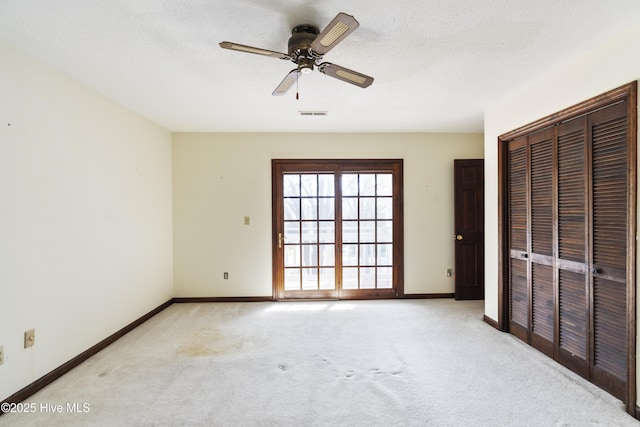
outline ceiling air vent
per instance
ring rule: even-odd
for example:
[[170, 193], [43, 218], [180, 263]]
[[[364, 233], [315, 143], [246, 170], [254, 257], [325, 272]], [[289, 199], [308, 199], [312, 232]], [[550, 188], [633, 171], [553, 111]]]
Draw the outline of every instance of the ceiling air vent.
[[325, 116], [329, 113], [326, 111], [299, 111], [299, 114], [302, 116]]

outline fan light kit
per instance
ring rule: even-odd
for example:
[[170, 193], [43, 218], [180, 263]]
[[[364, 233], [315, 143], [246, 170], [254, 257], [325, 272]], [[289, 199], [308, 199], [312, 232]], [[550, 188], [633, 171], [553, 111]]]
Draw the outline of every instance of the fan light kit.
[[219, 44], [222, 48], [277, 58], [291, 61], [298, 66], [290, 71], [274, 91], [272, 95], [282, 95], [288, 92], [301, 74], [309, 74], [316, 68], [322, 73], [354, 85], [364, 88], [372, 85], [374, 78], [366, 75], [329, 62], [322, 62], [323, 56], [355, 30], [359, 25], [358, 21], [352, 16], [344, 13], [340, 13], [320, 32], [318, 27], [308, 24], [299, 25], [294, 27], [288, 43], [288, 54], [225, 41]]

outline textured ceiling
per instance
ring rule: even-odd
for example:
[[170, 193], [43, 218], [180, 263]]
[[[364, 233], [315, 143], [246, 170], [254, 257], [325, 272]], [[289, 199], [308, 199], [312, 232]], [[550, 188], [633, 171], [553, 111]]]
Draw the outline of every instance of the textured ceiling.
[[[0, 0], [0, 40], [56, 67], [117, 102], [172, 131], [393, 132], [475, 132], [483, 130], [483, 113], [485, 108], [520, 87], [640, 23], [640, 0], [398, 0], [394, 1], [224, 0]], [[294, 65], [283, 60], [220, 49], [218, 42], [225, 40], [286, 53], [291, 27], [307, 22], [322, 28], [339, 12], [351, 13], [361, 24], [357, 30], [325, 56], [325, 60], [375, 77], [372, 87], [361, 89], [315, 71], [299, 80], [299, 101], [295, 97], [295, 90], [280, 98], [270, 94]], [[326, 117], [299, 117], [300, 110], [329, 111]]]

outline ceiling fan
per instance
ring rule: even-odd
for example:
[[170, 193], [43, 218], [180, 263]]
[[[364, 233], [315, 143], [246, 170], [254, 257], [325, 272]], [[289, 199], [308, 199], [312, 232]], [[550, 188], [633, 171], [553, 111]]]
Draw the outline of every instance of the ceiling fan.
[[344, 13], [340, 13], [320, 32], [318, 27], [310, 24], [297, 25], [292, 30], [292, 34], [288, 42], [288, 54], [225, 41], [219, 43], [220, 47], [227, 49], [256, 54], [292, 61], [298, 66], [290, 71], [274, 91], [272, 95], [283, 95], [290, 89], [297, 80], [300, 74], [307, 74], [312, 72], [315, 66], [322, 73], [354, 85], [365, 88], [371, 85], [374, 79], [366, 75], [329, 62], [322, 62], [323, 56], [355, 30], [359, 25], [358, 21], [352, 16]]

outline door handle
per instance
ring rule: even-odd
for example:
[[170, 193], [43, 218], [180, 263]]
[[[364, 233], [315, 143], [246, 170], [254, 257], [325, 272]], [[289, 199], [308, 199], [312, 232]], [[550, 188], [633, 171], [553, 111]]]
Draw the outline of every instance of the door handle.
[[596, 274], [597, 274], [601, 273], [601, 269], [596, 267], [594, 267], [591, 269], [591, 273]]
[[463, 240], [463, 236], [460, 234], [459, 234], [455, 236], [455, 239], [459, 241]]
[[282, 247], [282, 233], [278, 233], [278, 248], [281, 249]]
[[525, 259], [526, 259], [528, 258], [528, 254], [527, 253], [523, 253], [522, 255], [521, 253], [521, 257]]

